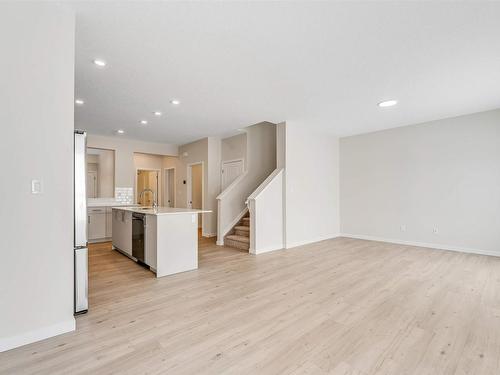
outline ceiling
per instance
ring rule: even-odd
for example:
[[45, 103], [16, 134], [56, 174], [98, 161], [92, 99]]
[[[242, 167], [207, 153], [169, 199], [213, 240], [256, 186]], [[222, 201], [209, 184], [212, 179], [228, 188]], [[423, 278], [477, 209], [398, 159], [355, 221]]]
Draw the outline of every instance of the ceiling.
[[[339, 136], [351, 135], [491, 109], [500, 107], [500, 2], [494, 2], [222, 2], [76, 2], [69, 4], [76, 10], [76, 97], [85, 100], [85, 105], [75, 107], [76, 126], [98, 134], [111, 135], [118, 129], [124, 129], [126, 138], [181, 144], [203, 137], [230, 133], [236, 129], [262, 121], [278, 122], [291, 121], [311, 129]], [[389, 108], [378, 108], [377, 103], [387, 99], [398, 99], [399, 105]], [[109, 65], [98, 69], [92, 62], [94, 58], [103, 58]], [[169, 103], [174, 97], [182, 102], [177, 107]], [[153, 111], [163, 111], [162, 117], [154, 117]], [[139, 125], [141, 119], [149, 120], [148, 125]]]

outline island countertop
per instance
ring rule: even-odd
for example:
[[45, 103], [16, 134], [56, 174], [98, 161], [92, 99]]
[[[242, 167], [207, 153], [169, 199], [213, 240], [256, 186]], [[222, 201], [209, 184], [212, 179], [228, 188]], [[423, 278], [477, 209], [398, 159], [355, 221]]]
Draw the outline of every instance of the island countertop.
[[213, 212], [210, 210], [204, 210], [183, 208], [161, 207], [154, 209], [150, 207], [145, 207], [137, 206], [133, 207], [129, 206], [118, 206], [116, 207], [112, 207], [112, 209], [121, 210], [132, 212], [158, 216], [161, 215], [186, 214], [191, 214], [208, 213]]

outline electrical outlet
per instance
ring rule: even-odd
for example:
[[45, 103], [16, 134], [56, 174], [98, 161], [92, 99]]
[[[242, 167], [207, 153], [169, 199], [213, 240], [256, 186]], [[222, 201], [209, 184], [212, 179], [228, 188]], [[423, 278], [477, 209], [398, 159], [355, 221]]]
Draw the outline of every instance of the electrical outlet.
[[434, 234], [438, 234], [439, 232], [438, 228], [434, 227], [436, 228], [433, 228], [433, 232]]
[[402, 232], [406, 232], [406, 226], [405, 224], [401, 224], [400, 227], [400, 231]]
[[42, 181], [40, 180], [32, 180], [31, 183], [31, 193], [34, 194], [41, 194], [43, 190], [42, 185]]

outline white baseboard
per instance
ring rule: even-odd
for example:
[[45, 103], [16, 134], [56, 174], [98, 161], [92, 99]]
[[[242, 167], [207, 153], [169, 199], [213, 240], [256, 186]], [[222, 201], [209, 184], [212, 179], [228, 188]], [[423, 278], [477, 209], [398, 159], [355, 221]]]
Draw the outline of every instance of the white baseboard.
[[288, 249], [313, 243], [336, 238], [340, 236], [340, 234], [332, 234], [330, 235], [322, 236], [311, 239], [289, 243], [287, 243], [285, 248]]
[[413, 246], [433, 249], [444, 250], [467, 253], [483, 255], [493, 256], [500, 257], [500, 249], [498, 252], [486, 250], [477, 249], [448, 245], [428, 243], [419, 242], [403, 240], [383, 238], [374, 236], [358, 235], [343, 233], [339, 236], [357, 239], [384, 242], [396, 244]]
[[274, 251], [284, 249], [284, 247], [282, 246], [277, 246], [279, 247], [273, 246], [272, 247], [268, 247], [266, 248], [260, 249], [257, 251], [254, 250], [256, 249], [250, 249], [249, 251], [251, 254], [258, 255]]
[[216, 243], [216, 245], [221, 246], [223, 246], [224, 245], [224, 241], [222, 240], [217, 240]]
[[202, 233], [202, 236], [208, 238], [212, 238], [217, 236], [217, 233]]
[[43, 327], [35, 330], [18, 335], [0, 339], [0, 352], [2, 352], [35, 342], [42, 340], [65, 333], [73, 331], [76, 329], [76, 323], [73, 317], [67, 320], [47, 327]]

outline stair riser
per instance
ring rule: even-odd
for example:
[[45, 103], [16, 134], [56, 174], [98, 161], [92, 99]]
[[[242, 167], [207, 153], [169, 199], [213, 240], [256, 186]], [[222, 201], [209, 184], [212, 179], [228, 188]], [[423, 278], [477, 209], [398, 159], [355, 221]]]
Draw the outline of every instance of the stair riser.
[[237, 241], [226, 239], [224, 243], [225, 246], [236, 248], [244, 250], [249, 250], [249, 244]]
[[249, 237], [249, 231], [237, 230], [235, 232], [236, 235], [244, 236], [245, 237]]

